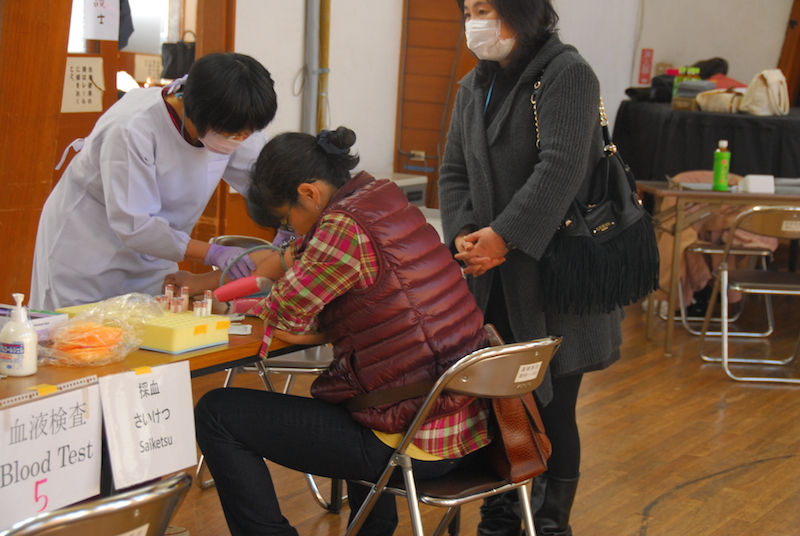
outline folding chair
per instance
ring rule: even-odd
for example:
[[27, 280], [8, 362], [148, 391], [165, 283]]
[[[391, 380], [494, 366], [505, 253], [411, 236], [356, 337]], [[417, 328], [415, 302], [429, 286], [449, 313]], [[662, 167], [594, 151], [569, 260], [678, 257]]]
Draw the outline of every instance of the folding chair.
[[[765, 330], [760, 332], [748, 331], [735, 331], [728, 334], [732, 337], [760, 337], [764, 338], [770, 336], [774, 330], [774, 315], [771, 301], [769, 296], [765, 296], [765, 313], [767, 320], [767, 326]], [[701, 330], [694, 328], [690, 323], [703, 321], [704, 317], [688, 316], [683, 289], [683, 281], [679, 280], [678, 288], [679, 308], [680, 313], [679, 318], [684, 328], [693, 335], [701, 335]], [[750, 256], [758, 259], [761, 270], [768, 270], [768, 261], [772, 259], [772, 252], [768, 249], [760, 248], [732, 247], [729, 255], [742, 256]], [[686, 247], [685, 251], [709, 255], [723, 255], [725, 246], [697, 242]], [[743, 297], [734, 316], [730, 318], [728, 322], [736, 322], [741, 316], [746, 301]], [[707, 335], [716, 336], [720, 335], [721, 331], [708, 331]], [[722, 318], [712, 316], [710, 321], [720, 323]], [[660, 315], [662, 319], [666, 320], [665, 315]]]
[[134, 534], [138, 536], [163, 536], [173, 515], [188, 492], [192, 479], [190, 475], [180, 473], [172, 477], [151, 485], [109, 497], [62, 509], [40, 514], [20, 522], [1, 532], [0, 536], [117, 536], [127, 534]]
[[[270, 376], [272, 374], [286, 375], [286, 381], [280, 393], [288, 394], [293, 386], [295, 375], [300, 374], [318, 375], [324, 372], [333, 360], [332, 348], [325, 346], [320, 346], [297, 351], [280, 357], [261, 360], [250, 366], [242, 366], [228, 369], [223, 387], [230, 387], [239, 373], [246, 372], [254, 372], [258, 373], [267, 391], [278, 392]], [[344, 498], [342, 481], [332, 480], [330, 502], [325, 499], [312, 475], [306, 474], [307, 483], [317, 503], [323, 508], [333, 513], [339, 513]], [[269, 241], [260, 238], [238, 235], [222, 235], [210, 239], [210, 243], [226, 246], [241, 247], [247, 249], [270, 245]], [[214, 481], [203, 477], [205, 466], [204, 457], [202, 453], [195, 474], [198, 487], [208, 489], [214, 485]]]
[[[419, 503], [448, 508], [433, 534], [442, 535], [459, 512], [462, 504], [515, 489], [518, 493], [526, 531], [529, 535], [535, 533], [528, 486], [532, 479], [517, 483], [510, 483], [494, 474], [485, 462], [454, 470], [443, 477], [416, 482], [410, 458], [406, 451], [439, 396], [446, 391], [484, 398], [506, 398], [515, 397], [531, 392], [541, 383], [547, 366], [561, 342], [561, 338], [550, 337], [533, 341], [490, 347], [478, 350], [462, 358], [443, 373], [431, 390], [381, 475], [375, 482], [361, 481], [356, 482], [371, 488], [367, 497], [348, 528], [347, 536], [356, 534], [382, 492], [407, 498], [414, 536], [422, 536], [423, 530]], [[402, 483], [391, 479], [397, 466], [402, 470]], [[520, 373], [531, 370], [539, 372], [533, 377]]]
[[[710, 303], [703, 322], [700, 354], [703, 360], [713, 362], [721, 362], [726, 374], [734, 380], [757, 382], [800, 383], [800, 379], [759, 376], [738, 376], [731, 371], [729, 364], [736, 363], [770, 365], [786, 365], [794, 359], [800, 350], [800, 337], [791, 356], [783, 359], [735, 357], [730, 357], [729, 338], [732, 334], [729, 329], [729, 313], [727, 289], [749, 294], [763, 295], [767, 299], [775, 295], [800, 296], [800, 275], [790, 272], [755, 270], [730, 270], [728, 264], [729, 256], [733, 254], [732, 239], [734, 230], [740, 228], [756, 233], [781, 239], [800, 239], [800, 207], [782, 206], [756, 206], [740, 214], [732, 224], [731, 237], [726, 244]], [[707, 331], [714, 303], [718, 294], [721, 298], [721, 357], [704, 355], [704, 347], [706, 336], [712, 334]]]
[[[697, 329], [697, 324], [704, 320], [704, 316], [690, 316], [686, 310], [689, 305], [685, 302], [683, 277], [678, 277], [678, 304], [679, 310], [675, 320], [680, 320], [684, 328], [693, 335], [701, 335], [701, 330]], [[672, 177], [667, 177], [668, 182], [676, 184], [710, 184], [713, 180], [713, 172], [705, 170], [692, 170], [682, 172]], [[769, 248], [737, 246], [731, 249], [731, 255], [751, 257], [759, 261], [762, 270], [767, 270], [768, 261], [772, 259], [772, 252]], [[724, 245], [699, 240], [689, 244], [684, 248], [684, 253], [696, 253], [704, 255], [723, 255]], [[765, 313], [768, 320], [768, 327], [762, 332], [732, 332], [728, 335], [734, 337], [768, 337], [774, 329], [774, 321], [771, 303], [767, 298], [765, 302]], [[738, 320], [744, 309], [746, 300], [742, 299], [735, 316], [728, 321], [732, 322]], [[699, 206], [695, 208], [701, 213], [708, 215], [714, 213], [707, 207]], [[740, 176], [732, 174], [730, 178], [732, 184], [737, 184], [741, 180]], [[660, 311], [659, 315], [663, 320], [667, 320], [668, 311]], [[720, 317], [712, 317], [711, 321], [717, 323], [721, 322]], [[719, 335], [720, 331], [709, 331], [707, 335]], [[694, 228], [686, 231], [696, 235]], [[701, 221], [705, 220], [704, 216]]]

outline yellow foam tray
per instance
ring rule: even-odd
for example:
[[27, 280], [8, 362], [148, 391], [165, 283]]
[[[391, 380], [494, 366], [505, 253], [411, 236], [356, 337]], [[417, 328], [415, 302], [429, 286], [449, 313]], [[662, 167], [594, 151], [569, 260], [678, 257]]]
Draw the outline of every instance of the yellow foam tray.
[[152, 318], [145, 323], [145, 333], [140, 347], [144, 349], [175, 354], [226, 343], [228, 342], [228, 329], [230, 325], [230, 319], [224, 316], [216, 315], [197, 317], [191, 311], [182, 313], [168, 313], [162, 316]]
[[97, 301], [93, 303], [83, 304], [74, 306], [64, 307], [56, 309], [56, 313], [62, 313], [67, 314], [69, 318], [72, 318], [78, 314], [89, 308], [97, 305]]

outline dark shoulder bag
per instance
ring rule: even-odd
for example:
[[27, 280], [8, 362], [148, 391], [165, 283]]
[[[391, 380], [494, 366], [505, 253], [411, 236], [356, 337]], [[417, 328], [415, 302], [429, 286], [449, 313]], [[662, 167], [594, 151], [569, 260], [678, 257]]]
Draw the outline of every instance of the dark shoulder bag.
[[[547, 312], [587, 315], [608, 313], [617, 308], [633, 303], [649, 294], [658, 287], [659, 271], [659, 256], [654, 227], [638, 196], [634, 178], [628, 166], [624, 163], [611, 139], [602, 99], [600, 97], [599, 110], [605, 145], [603, 152], [591, 176], [589, 201], [585, 204], [574, 198], [563, 220], [548, 246], [541, 260], [541, 280]], [[539, 129], [536, 102], [537, 95], [535, 91], [531, 98], [539, 147]], [[540, 87], [540, 79], [535, 86], [536, 91]]]
[[183, 37], [188, 33], [194, 37], [195, 41], [188, 42], [182, 39], [176, 43], [163, 43], [161, 51], [163, 69], [161, 77], [165, 79], [175, 79], [187, 74], [195, 59], [195, 55], [196, 37], [193, 31], [187, 30]]

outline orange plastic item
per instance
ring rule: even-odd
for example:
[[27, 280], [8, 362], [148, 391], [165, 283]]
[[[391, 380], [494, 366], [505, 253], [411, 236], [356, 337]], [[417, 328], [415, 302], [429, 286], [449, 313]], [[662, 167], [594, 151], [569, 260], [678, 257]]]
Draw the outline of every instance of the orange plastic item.
[[121, 328], [106, 326], [91, 322], [76, 322], [59, 331], [52, 345], [55, 350], [62, 352], [66, 358], [85, 364], [104, 362], [113, 357], [118, 353], [120, 347], [123, 343], [123, 332]]

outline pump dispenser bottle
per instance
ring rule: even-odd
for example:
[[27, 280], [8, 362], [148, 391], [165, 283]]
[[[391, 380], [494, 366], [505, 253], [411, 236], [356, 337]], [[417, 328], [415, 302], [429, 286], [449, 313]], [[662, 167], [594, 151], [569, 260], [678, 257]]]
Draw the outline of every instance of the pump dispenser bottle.
[[22, 304], [25, 294], [16, 293], [12, 294], [17, 306], [12, 310], [11, 319], [5, 325], [0, 333], [0, 374], [11, 376], [28, 376], [37, 372], [37, 355], [38, 336], [28, 316], [26, 308]]

